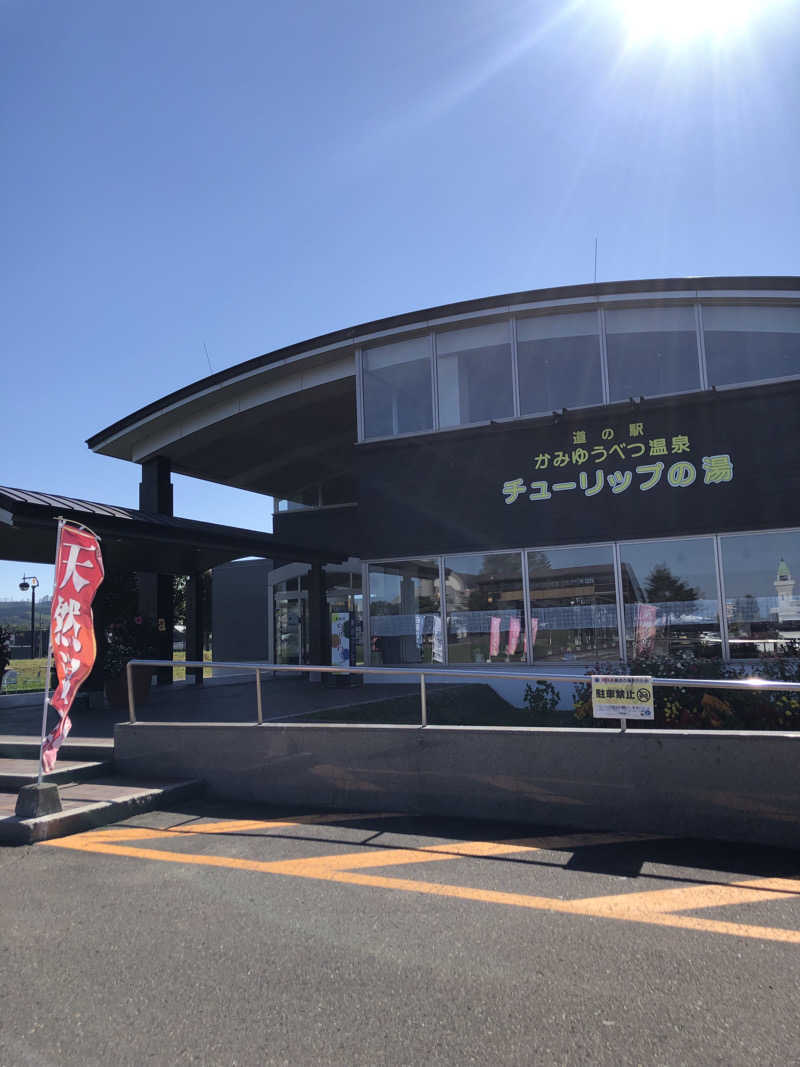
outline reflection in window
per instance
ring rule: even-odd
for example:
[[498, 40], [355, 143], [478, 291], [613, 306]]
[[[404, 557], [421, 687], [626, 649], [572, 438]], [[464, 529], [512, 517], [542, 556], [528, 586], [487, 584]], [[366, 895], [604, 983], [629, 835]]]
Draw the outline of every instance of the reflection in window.
[[503, 322], [438, 333], [436, 339], [437, 353], [440, 426], [446, 427], [510, 417], [514, 415], [511, 350], [509, 324]]
[[721, 656], [721, 642], [718, 612], [717, 587], [713, 542], [708, 538], [620, 545], [627, 653], [629, 659], [655, 655], [672, 655], [687, 651], [699, 657], [714, 658]]
[[634, 397], [676, 393], [700, 388], [699, 367], [694, 308], [681, 306], [677, 307], [615, 309], [606, 311], [606, 332], [610, 401], [616, 401]]
[[722, 385], [796, 375], [800, 374], [800, 309], [784, 307], [735, 307], [712, 306], [702, 308], [708, 380], [710, 385]]
[[800, 575], [800, 532], [725, 536], [721, 538], [723, 570], [731, 658], [750, 658], [800, 654], [800, 591], [797, 587], [797, 579]]
[[520, 411], [522, 415], [602, 403], [602, 388], [598, 318], [595, 312], [520, 318], [517, 323]]
[[432, 407], [430, 343], [428, 337], [421, 337], [366, 349], [363, 353], [364, 433], [366, 437], [389, 436], [409, 432], [429, 430], [433, 427]]
[[372, 647], [371, 662], [375, 664], [443, 663], [443, 643], [440, 608], [439, 559], [416, 559], [391, 563], [369, 565], [369, 605]]
[[329, 630], [327, 634], [330, 653], [330, 664], [334, 666], [364, 665], [362, 576], [359, 560], [351, 557], [343, 564], [327, 564], [322, 567], [327, 617]]
[[526, 654], [526, 646], [521, 556], [519, 552], [505, 553], [458, 555], [445, 557], [445, 592], [447, 619], [448, 662], [452, 664], [463, 663], [502, 663], [523, 661]]
[[310, 662], [310, 630], [308, 612], [308, 587], [310, 566], [304, 565], [289, 565], [286, 569], [290, 571], [300, 570], [301, 574], [294, 574], [282, 581], [271, 583], [273, 592], [274, 662], [281, 664], [301, 664]]
[[355, 479], [349, 474], [342, 475], [334, 475], [324, 481], [310, 484], [284, 498], [276, 498], [275, 509], [277, 513], [283, 513], [316, 509], [322, 506], [330, 506], [356, 502], [357, 490]]
[[584, 548], [571, 548], [528, 552], [531, 607], [531, 620], [534, 660], [540, 664], [546, 659], [568, 661], [585, 664], [619, 659], [619, 650], [613, 558], [611, 546]]
[[295, 491], [284, 498], [276, 498], [276, 511], [282, 513], [319, 507], [319, 483], [314, 483]]

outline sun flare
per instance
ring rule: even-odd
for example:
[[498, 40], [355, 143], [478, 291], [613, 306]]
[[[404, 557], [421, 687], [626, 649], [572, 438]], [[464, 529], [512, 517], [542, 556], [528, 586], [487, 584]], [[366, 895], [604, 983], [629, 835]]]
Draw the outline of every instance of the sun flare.
[[616, 0], [629, 38], [635, 42], [656, 40], [683, 41], [703, 37], [722, 38], [740, 33], [746, 30], [755, 14], [764, 6], [767, 0]]

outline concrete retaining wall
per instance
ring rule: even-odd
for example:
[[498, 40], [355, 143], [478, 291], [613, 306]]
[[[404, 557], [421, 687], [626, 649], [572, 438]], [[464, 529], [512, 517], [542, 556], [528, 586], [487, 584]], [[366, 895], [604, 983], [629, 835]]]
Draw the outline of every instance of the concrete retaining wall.
[[495, 819], [591, 829], [627, 830], [670, 835], [688, 835], [800, 847], [800, 734], [687, 732], [483, 728], [282, 724], [120, 724], [115, 729], [116, 761], [121, 774], [202, 778], [214, 796], [236, 800], [354, 811], [395, 811]]

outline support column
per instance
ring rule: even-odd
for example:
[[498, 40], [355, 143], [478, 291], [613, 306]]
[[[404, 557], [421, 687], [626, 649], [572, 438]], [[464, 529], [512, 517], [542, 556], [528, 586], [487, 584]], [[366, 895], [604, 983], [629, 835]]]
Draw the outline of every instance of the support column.
[[164, 457], [158, 456], [141, 463], [142, 478], [139, 489], [139, 509], [147, 513], [173, 516], [173, 487], [171, 483], [171, 466], [169, 460]]
[[83, 691], [87, 693], [89, 706], [92, 710], [103, 708], [103, 699], [105, 671], [105, 644], [104, 633], [108, 622], [106, 618], [105, 605], [101, 586], [101, 594], [96, 597], [92, 606], [93, 622], [96, 639], [96, 656], [93, 668], [83, 685]]
[[[186, 661], [203, 661], [204, 643], [204, 599], [205, 584], [202, 572], [195, 572], [188, 577], [186, 588]], [[187, 668], [187, 679], [191, 677], [196, 685], [203, 685], [203, 668]]]
[[[140, 609], [143, 613], [155, 618], [158, 626], [157, 659], [173, 659], [172, 639], [174, 620], [173, 597], [173, 575], [147, 572], [140, 574]], [[157, 456], [141, 463], [142, 477], [139, 492], [139, 509], [145, 513], [173, 516], [173, 487], [171, 483], [171, 466], [168, 458]], [[157, 671], [157, 681], [159, 685], [172, 684], [173, 672], [171, 668], [162, 668]]]
[[315, 562], [311, 566], [309, 577], [310, 648], [310, 658], [312, 664], [320, 665], [325, 662], [323, 658], [326, 646], [324, 633], [325, 619], [325, 594], [322, 569], [322, 563]]

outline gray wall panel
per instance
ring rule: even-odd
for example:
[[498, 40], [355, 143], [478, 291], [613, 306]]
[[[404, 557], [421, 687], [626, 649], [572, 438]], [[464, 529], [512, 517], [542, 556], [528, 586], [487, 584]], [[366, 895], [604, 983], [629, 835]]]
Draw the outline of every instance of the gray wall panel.
[[228, 662], [263, 660], [270, 659], [267, 640], [268, 620], [268, 574], [272, 567], [272, 561], [264, 559], [237, 561], [214, 568], [212, 594], [212, 628], [213, 656], [215, 660]]
[[116, 726], [116, 760], [121, 773], [203, 778], [213, 795], [229, 799], [345, 810], [398, 811], [497, 819], [571, 827], [710, 837], [797, 847], [800, 843], [800, 779], [797, 774], [800, 735], [776, 734], [585, 730], [380, 727], [310, 725], [179, 725], [152, 723]]

